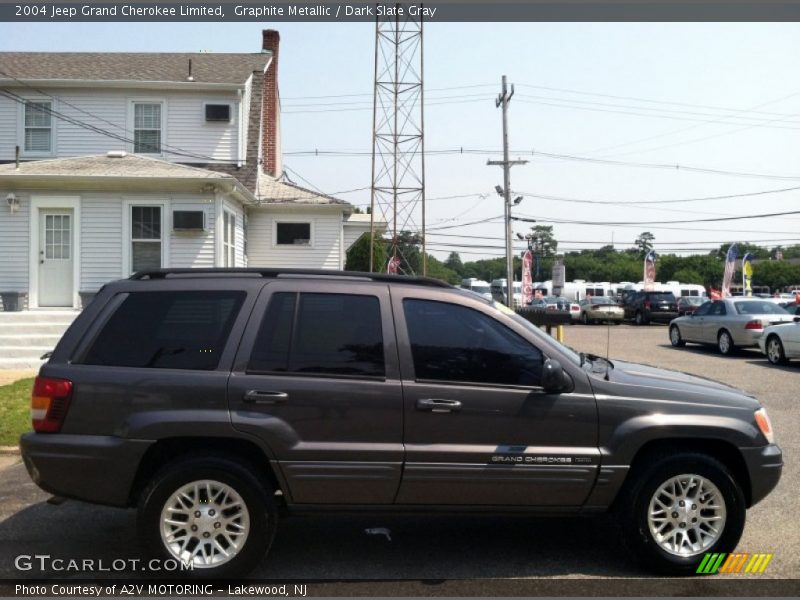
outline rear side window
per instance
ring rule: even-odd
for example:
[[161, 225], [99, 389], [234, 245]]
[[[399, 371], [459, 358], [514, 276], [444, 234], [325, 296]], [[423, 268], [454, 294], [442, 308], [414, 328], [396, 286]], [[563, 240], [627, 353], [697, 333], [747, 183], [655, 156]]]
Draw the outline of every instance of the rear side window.
[[212, 370], [217, 367], [231, 328], [245, 298], [245, 292], [220, 291], [202, 291], [198, 292], [135, 292], [128, 295], [100, 332], [83, 359], [82, 364], [127, 367], [202, 370]]
[[362, 377], [385, 377], [385, 372], [380, 305], [378, 298], [373, 296], [343, 294], [289, 293], [277, 293], [272, 296], [259, 331], [248, 366], [248, 373], [289, 373]]
[[543, 356], [537, 348], [496, 320], [478, 311], [453, 304], [425, 300], [405, 299], [403, 305], [410, 340], [416, 380], [423, 380], [530, 386], [540, 385]]

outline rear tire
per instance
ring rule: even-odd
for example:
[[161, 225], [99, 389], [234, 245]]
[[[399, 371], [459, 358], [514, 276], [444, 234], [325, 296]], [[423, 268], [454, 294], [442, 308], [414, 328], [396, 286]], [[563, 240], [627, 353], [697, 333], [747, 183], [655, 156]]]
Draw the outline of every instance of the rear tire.
[[682, 338], [679, 329], [677, 325], [671, 325], [669, 331], [669, 335], [671, 343], [673, 347], [684, 347], [686, 343]]
[[729, 356], [735, 353], [735, 347], [732, 336], [728, 331], [723, 329], [718, 335], [718, 340], [717, 347], [721, 354], [725, 356]]
[[782, 365], [787, 363], [784, 348], [778, 335], [772, 333], [767, 340], [766, 345], [766, 354], [770, 363], [774, 365]]
[[583, 324], [585, 325], [589, 325], [590, 323], [587, 313], [584, 312], [582, 315], [581, 319]]
[[[647, 568], [661, 574], [688, 575], [696, 573], [698, 566], [707, 553], [731, 552], [735, 549], [743, 531], [746, 516], [745, 499], [741, 488], [725, 465], [708, 455], [687, 453], [659, 456], [642, 470], [630, 475], [636, 477], [624, 490], [620, 506], [625, 544], [634, 557]], [[714, 523], [723, 525], [717, 533], [710, 533]], [[673, 500], [668, 497], [669, 490], [675, 492]], [[671, 487], [670, 482], [678, 482]]]
[[181, 562], [192, 561], [192, 570], [176, 571], [170, 575], [209, 578], [225, 578], [244, 575], [252, 570], [267, 552], [274, 538], [277, 522], [277, 512], [272, 492], [268, 486], [238, 461], [226, 457], [196, 456], [174, 461], [157, 473], [141, 495], [138, 510], [137, 526], [140, 540], [148, 558]]

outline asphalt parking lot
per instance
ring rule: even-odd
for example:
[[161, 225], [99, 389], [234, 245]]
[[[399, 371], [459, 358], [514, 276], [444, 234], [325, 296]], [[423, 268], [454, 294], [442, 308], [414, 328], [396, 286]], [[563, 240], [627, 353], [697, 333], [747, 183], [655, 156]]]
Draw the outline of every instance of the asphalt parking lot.
[[[465, 593], [483, 595], [512, 594], [520, 579], [541, 578], [542, 585], [551, 585], [553, 579], [577, 579], [574, 595], [602, 594], [586, 577], [637, 578], [647, 576], [631, 563], [618, 540], [614, 519], [502, 517], [392, 517], [361, 515], [330, 518], [296, 517], [282, 521], [271, 553], [254, 575], [258, 579], [305, 580], [439, 581], [469, 580], [475, 582]], [[746, 350], [726, 359], [713, 349], [690, 345], [680, 349], [670, 347], [666, 326], [653, 325], [642, 327], [622, 326], [573, 326], [566, 328], [566, 343], [577, 350], [605, 355], [608, 343], [610, 356], [715, 378], [754, 393], [768, 409], [786, 462], [780, 486], [765, 500], [750, 511], [739, 551], [775, 554], [766, 572], [758, 578], [792, 579], [800, 573], [800, 487], [800, 360], [785, 367], [772, 367], [757, 350]], [[0, 466], [0, 578], [42, 577], [41, 571], [21, 572], [14, 569], [14, 557], [20, 554], [47, 554], [60, 557], [127, 558], [138, 555], [135, 533], [135, 512], [91, 506], [72, 501], [56, 506], [44, 503], [48, 497], [31, 483], [22, 465]], [[702, 595], [708, 578], [682, 582], [685, 594]], [[392, 537], [366, 535], [365, 528], [387, 527]], [[403, 590], [385, 583], [381, 595], [393, 595]], [[432, 588], [428, 594], [442, 593]]]

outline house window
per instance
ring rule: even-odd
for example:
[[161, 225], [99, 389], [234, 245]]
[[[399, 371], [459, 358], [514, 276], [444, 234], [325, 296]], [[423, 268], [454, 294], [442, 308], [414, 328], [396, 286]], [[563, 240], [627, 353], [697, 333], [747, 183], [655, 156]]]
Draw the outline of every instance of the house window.
[[162, 210], [160, 206], [131, 206], [131, 270], [134, 274], [139, 271], [157, 269], [162, 267]]
[[159, 103], [151, 103], [137, 102], [133, 104], [134, 110], [134, 120], [133, 124], [134, 136], [134, 153], [153, 154], [160, 154], [162, 145], [162, 105]]
[[302, 245], [311, 246], [311, 223], [305, 222], [278, 222], [276, 225], [276, 245]]
[[223, 214], [223, 239], [224, 267], [236, 267], [235, 253], [236, 225], [235, 227], [236, 218], [234, 214], [226, 210]]
[[26, 101], [24, 107], [24, 150], [28, 153], [48, 153], [52, 152], [52, 102], [48, 101]]

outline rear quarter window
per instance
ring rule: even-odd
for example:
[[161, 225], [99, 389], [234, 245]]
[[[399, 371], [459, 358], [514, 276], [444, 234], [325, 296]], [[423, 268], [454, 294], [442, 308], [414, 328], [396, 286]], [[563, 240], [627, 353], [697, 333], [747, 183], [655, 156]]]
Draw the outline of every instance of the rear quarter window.
[[132, 292], [120, 305], [93, 341], [80, 363], [87, 365], [196, 370], [212, 370], [217, 367], [231, 328], [247, 293], [236, 291], [195, 291], [191, 292]]

